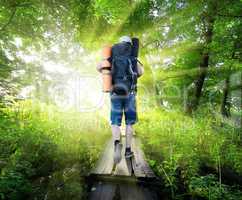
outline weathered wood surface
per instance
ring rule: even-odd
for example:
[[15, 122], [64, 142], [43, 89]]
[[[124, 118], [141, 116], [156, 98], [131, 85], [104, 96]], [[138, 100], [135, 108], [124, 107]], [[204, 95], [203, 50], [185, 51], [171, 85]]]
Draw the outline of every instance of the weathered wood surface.
[[91, 172], [91, 174], [99, 174], [110, 175], [112, 174], [113, 164], [114, 166], [113, 157], [113, 153], [114, 149], [113, 145], [113, 141], [111, 138], [107, 143], [104, 151], [101, 155], [99, 161], [98, 161], [96, 166]]
[[124, 155], [125, 151], [125, 137], [122, 137], [123, 148], [122, 151], [122, 159], [120, 163], [115, 166], [114, 167], [113, 158], [114, 148], [112, 139], [109, 140], [104, 151], [99, 160], [95, 169], [92, 170], [91, 174], [104, 175], [110, 175], [127, 176], [131, 176], [133, 172], [136, 177], [140, 177], [142, 178], [149, 177], [147, 178], [155, 177], [154, 173], [153, 173], [145, 159], [145, 157], [140, 147], [141, 145], [139, 139], [135, 137], [133, 137], [132, 144], [132, 149], [134, 153], [134, 157], [131, 159], [125, 159]]
[[104, 182], [98, 181], [100, 182], [97, 182], [92, 186], [91, 191], [89, 195], [89, 200], [156, 200], [160, 199], [156, 193], [150, 188], [145, 187], [137, 184], [138, 183], [127, 183], [123, 182], [117, 183], [108, 182]]
[[[144, 182], [144, 179], [149, 178], [156, 178], [145, 159], [144, 155], [141, 149], [141, 145], [139, 140], [135, 137], [133, 138], [132, 145], [132, 149], [134, 153], [134, 157], [131, 159], [125, 159], [124, 155], [125, 151], [125, 137], [122, 137], [123, 148], [122, 151], [122, 159], [120, 163], [114, 166], [113, 159], [114, 147], [112, 139], [109, 140], [103, 153], [98, 162], [97, 167], [93, 170], [91, 175], [89, 176], [89, 180], [91, 179], [92, 184], [88, 198], [90, 200], [153, 200], [164, 199], [159, 197], [156, 191], [153, 191], [153, 187], [148, 187], [140, 184], [140, 177]], [[146, 180], [153, 181], [151, 179]]]
[[149, 166], [145, 158], [143, 151], [141, 149], [141, 143], [139, 139], [134, 137], [133, 141], [132, 142], [132, 146], [134, 153], [134, 158], [132, 160], [134, 173], [136, 177], [148, 178], [152, 178], [156, 176], [155, 175]]
[[132, 164], [130, 159], [125, 159], [124, 155], [125, 153], [125, 143], [126, 141], [124, 136], [122, 139], [123, 146], [122, 151], [122, 158], [121, 162], [117, 164], [115, 168], [114, 175], [127, 176], [131, 176], [132, 174]]

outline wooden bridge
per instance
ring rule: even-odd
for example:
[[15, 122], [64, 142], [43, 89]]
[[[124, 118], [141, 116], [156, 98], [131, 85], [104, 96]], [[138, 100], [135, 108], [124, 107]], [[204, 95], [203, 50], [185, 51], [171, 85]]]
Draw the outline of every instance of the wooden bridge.
[[[90, 186], [89, 200], [150, 200], [165, 199], [158, 195], [157, 190], [160, 186], [156, 176], [150, 168], [148, 164], [145, 159], [144, 155], [140, 147], [140, 142], [138, 138], [134, 137], [132, 141], [132, 151], [135, 153], [133, 158], [125, 159], [124, 154], [125, 148], [123, 148], [122, 159], [120, 163], [114, 166], [113, 157], [114, 147], [112, 139], [109, 140], [103, 153], [98, 162], [96, 167], [92, 171], [88, 180], [92, 182], [91, 188]], [[125, 144], [125, 138], [122, 138], [123, 144]]]

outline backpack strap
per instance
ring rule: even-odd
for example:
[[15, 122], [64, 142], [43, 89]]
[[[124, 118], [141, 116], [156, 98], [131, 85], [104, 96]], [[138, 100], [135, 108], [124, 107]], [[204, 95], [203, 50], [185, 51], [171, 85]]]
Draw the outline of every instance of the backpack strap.
[[[130, 58], [128, 59], [129, 65], [129, 70], [131, 74], [132, 78], [131, 91], [135, 91], [136, 87], [137, 72], [134, 72], [133, 69], [133, 64]], [[136, 60], [138, 59], [134, 58], [135, 61], [138, 61]]]

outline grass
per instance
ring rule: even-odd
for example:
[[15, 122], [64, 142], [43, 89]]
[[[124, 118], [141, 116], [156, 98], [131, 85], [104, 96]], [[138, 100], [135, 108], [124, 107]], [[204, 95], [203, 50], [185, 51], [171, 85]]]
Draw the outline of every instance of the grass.
[[[1, 108], [0, 113], [0, 199], [85, 199], [87, 195], [84, 177], [95, 164], [107, 138], [110, 137], [108, 125], [98, 112], [94, 113], [80, 113], [73, 111], [63, 112], [54, 106], [48, 105], [35, 101], [28, 101], [17, 102], [11, 106]], [[238, 175], [242, 176], [242, 160], [241, 137], [239, 130], [226, 123], [216, 115], [216, 117], [208, 110], [200, 110], [193, 116], [187, 116], [181, 112], [172, 110], [168, 111], [158, 108], [150, 109], [140, 115], [140, 120], [136, 127], [136, 132], [143, 142], [143, 148], [150, 164], [157, 175], [163, 178], [165, 186], [170, 192], [172, 199], [186, 199], [187, 197], [211, 199], [240, 199], [241, 194], [236, 185], [232, 186], [225, 185], [221, 170], [225, 167], [232, 169]], [[204, 165], [214, 169], [215, 173], [205, 172], [201, 173], [201, 169]]]
[[84, 114], [73, 111], [63, 112], [58, 108], [35, 101], [23, 101], [8, 107], [2, 108], [0, 112], [0, 167], [1, 171], [0, 178], [0, 199], [9, 199], [13, 200], [18, 199], [82, 199], [86, 198], [86, 188], [83, 176], [88, 174], [90, 170], [94, 165], [108, 136], [107, 128], [107, 124], [101, 117], [93, 119], [94, 114]]
[[[167, 111], [157, 108], [145, 113], [140, 116], [140, 121], [136, 128], [137, 133], [143, 142], [143, 148], [151, 166], [158, 176], [162, 176], [166, 187], [169, 188], [172, 198], [183, 199], [180, 195], [181, 188], [185, 188], [185, 192], [191, 196], [197, 195], [209, 199], [220, 199], [222, 195], [227, 195], [228, 199], [238, 199], [242, 193], [236, 192], [229, 187], [223, 184], [223, 178], [220, 171], [224, 167], [228, 167], [238, 174], [242, 175], [242, 153], [241, 144], [237, 141], [241, 141], [239, 130], [230, 126], [225, 124], [221, 124], [221, 119], [215, 117], [208, 111], [201, 110], [194, 116], [187, 116], [178, 111]], [[215, 170], [217, 175], [206, 174], [205, 176], [201, 176], [201, 167], [204, 165], [209, 166]], [[209, 189], [215, 190], [219, 193], [210, 198]]]

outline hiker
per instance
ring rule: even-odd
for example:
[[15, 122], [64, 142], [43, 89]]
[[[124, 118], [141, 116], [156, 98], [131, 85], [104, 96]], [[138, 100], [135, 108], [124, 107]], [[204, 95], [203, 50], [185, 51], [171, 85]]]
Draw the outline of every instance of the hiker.
[[[113, 45], [111, 49], [111, 57], [108, 59], [111, 64], [112, 88], [110, 93], [111, 105], [111, 128], [113, 137], [114, 145], [114, 163], [116, 164], [120, 162], [122, 158], [121, 151], [122, 153], [121, 132], [120, 127], [122, 122], [123, 114], [125, 117], [125, 121], [126, 127], [125, 131], [126, 139], [125, 158], [130, 158], [134, 155], [131, 149], [132, 136], [134, 131], [132, 126], [137, 122], [136, 100], [137, 84], [137, 78], [143, 74], [144, 70], [141, 63], [137, 60], [138, 52], [138, 46], [132, 45], [132, 39], [128, 36], [122, 36], [117, 44]], [[98, 65], [97, 69], [101, 72], [101, 65]]]

